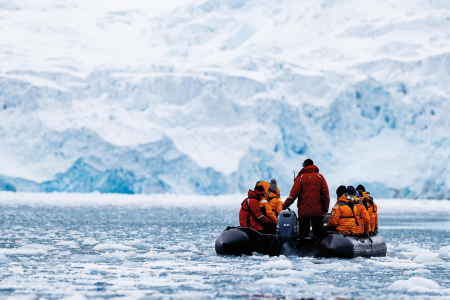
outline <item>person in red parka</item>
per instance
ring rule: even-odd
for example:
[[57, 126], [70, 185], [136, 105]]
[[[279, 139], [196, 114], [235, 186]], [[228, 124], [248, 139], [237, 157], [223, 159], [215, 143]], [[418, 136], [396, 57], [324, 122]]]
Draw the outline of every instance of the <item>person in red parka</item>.
[[318, 167], [314, 165], [313, 161], [310, 159], [306, 159], [303, 164], [303, 168], [294, 180], [294, 184], [290, 192], [290, 196], [286, 199], [283, 205], [284, 209], [288, 208], [298, 197], [298, 209], [299, 231], [299, 236], [309, 236], [310, 224], [312, 225], [314, 237], [315, 236], [323, 232], [323, 218], [328, 212], [330, 200], [327, 183], [323, 175], [319, 173]]
[[265, 189], [261, 186], [256, 186], [254, 191], [250, 190], [248, 192], [248, 197], [242, 202], [241, 207], [239, 214], [240, 227], [249, 227], [253, 229], [261, 232], [266, 233], [274, 231], [276, 225], [274, 222], [264, 215], [260, 208], [260, 201], [264, 198], [265, 194]]

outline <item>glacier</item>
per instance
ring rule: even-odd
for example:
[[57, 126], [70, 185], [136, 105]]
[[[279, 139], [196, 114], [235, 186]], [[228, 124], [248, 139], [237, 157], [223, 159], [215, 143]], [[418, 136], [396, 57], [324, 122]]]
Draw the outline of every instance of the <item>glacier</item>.
[[312, 158], [329, 183], [331, 193], [337, 186], [362, 183], [378, 197], [450, 199], [448, 117], [450, 88], [450, 6], [446, 0], [374, 1], [341, 0], [337, 1], [253, 0], [168, 1], [164, 4], [114, 1], [92, 3], [88, 1], [9, 1], [0, 1], [0, 190], [34, 192], [173, 193], [213, 195], [243, 193], [258, 181], [276, 177], [283, 194], [287, 194], [292, 184], [293, 171], [298, 172], [304, 159]]

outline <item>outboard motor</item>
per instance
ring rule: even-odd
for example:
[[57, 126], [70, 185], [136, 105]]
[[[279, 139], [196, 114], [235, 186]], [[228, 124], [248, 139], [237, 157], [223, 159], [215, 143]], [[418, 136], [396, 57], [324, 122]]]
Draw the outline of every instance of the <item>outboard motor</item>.
[[277, 223], [277, 236], [280, 242], [280, 255], [290, 256], [291, 255], [298, 255], [296, 244], [296, 239], [298, 234], [297, 231], [297, 218], [294, 212], [287, 210], [282, 210], [278, 216]]

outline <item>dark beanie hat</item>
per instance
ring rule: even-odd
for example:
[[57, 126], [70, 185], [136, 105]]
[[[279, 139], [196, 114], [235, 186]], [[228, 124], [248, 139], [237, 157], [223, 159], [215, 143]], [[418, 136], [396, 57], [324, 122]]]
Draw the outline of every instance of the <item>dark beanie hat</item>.
[[358, 185], [356, 189], [358, 190], [362, 190], [360, 191], [365, 192], [365, 187], [364, 186], [360, 184], [361, 185]]
[[306, 159], [303, 163], [303, 167], [310, 166], [308, 165], [313, 165], [314, 164], [312, 160], [308, 158], [309, 159]]
[[348, 186], [347, 189], [346, 188], [348, 194], [351, 195], [355, 196], [356, 194], [356, 189], [352, 186]]
[[347, 192], [347, 191], [346, 187], [341, 185], [341, 187], [340, 185], [336, 191], [337, 196], [339, 197], [345, 193]]

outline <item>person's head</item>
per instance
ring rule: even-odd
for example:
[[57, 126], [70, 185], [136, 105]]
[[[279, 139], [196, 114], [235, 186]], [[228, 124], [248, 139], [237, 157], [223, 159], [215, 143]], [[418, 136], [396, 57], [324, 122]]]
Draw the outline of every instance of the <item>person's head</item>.
[[264, 197], [265, 193], [264, 187], [260, 186], [256, 186], [254, 190], [254, 192], [257, 196], [257, 199], [260, 200]]
[[336, 191], [337, 196], [338, 198], [343, 195], [343, 194], [347, 192], [347, 188], [344, 186], [342, 185], [338, 187]]
[[363, 197], [363, 191], [359, 189], [357, 189], [357, 192], [359, 196], [357, 197]]
[[364, 186], [360, 184], [356, 187], [356, 190], [362, 190], [360, 191], [365, 192], [366, 191]]
[[302, 165], [303, 167], [304, 168], [311, 165], [315, 165], [314, 164], [312, 160], [308, 158], [308, 159], [305, 160]]
[[275, 178], [272, 178], [270, 181], [269, 191], [273, 191], [271, 192], [275, 193], [277, 192], [277, 182]]
[[348, 186], [347, 188], [347, 192], [350, 196], [351, 195], [355, 196], [356, 194], [356, 189], [352, 186]]

